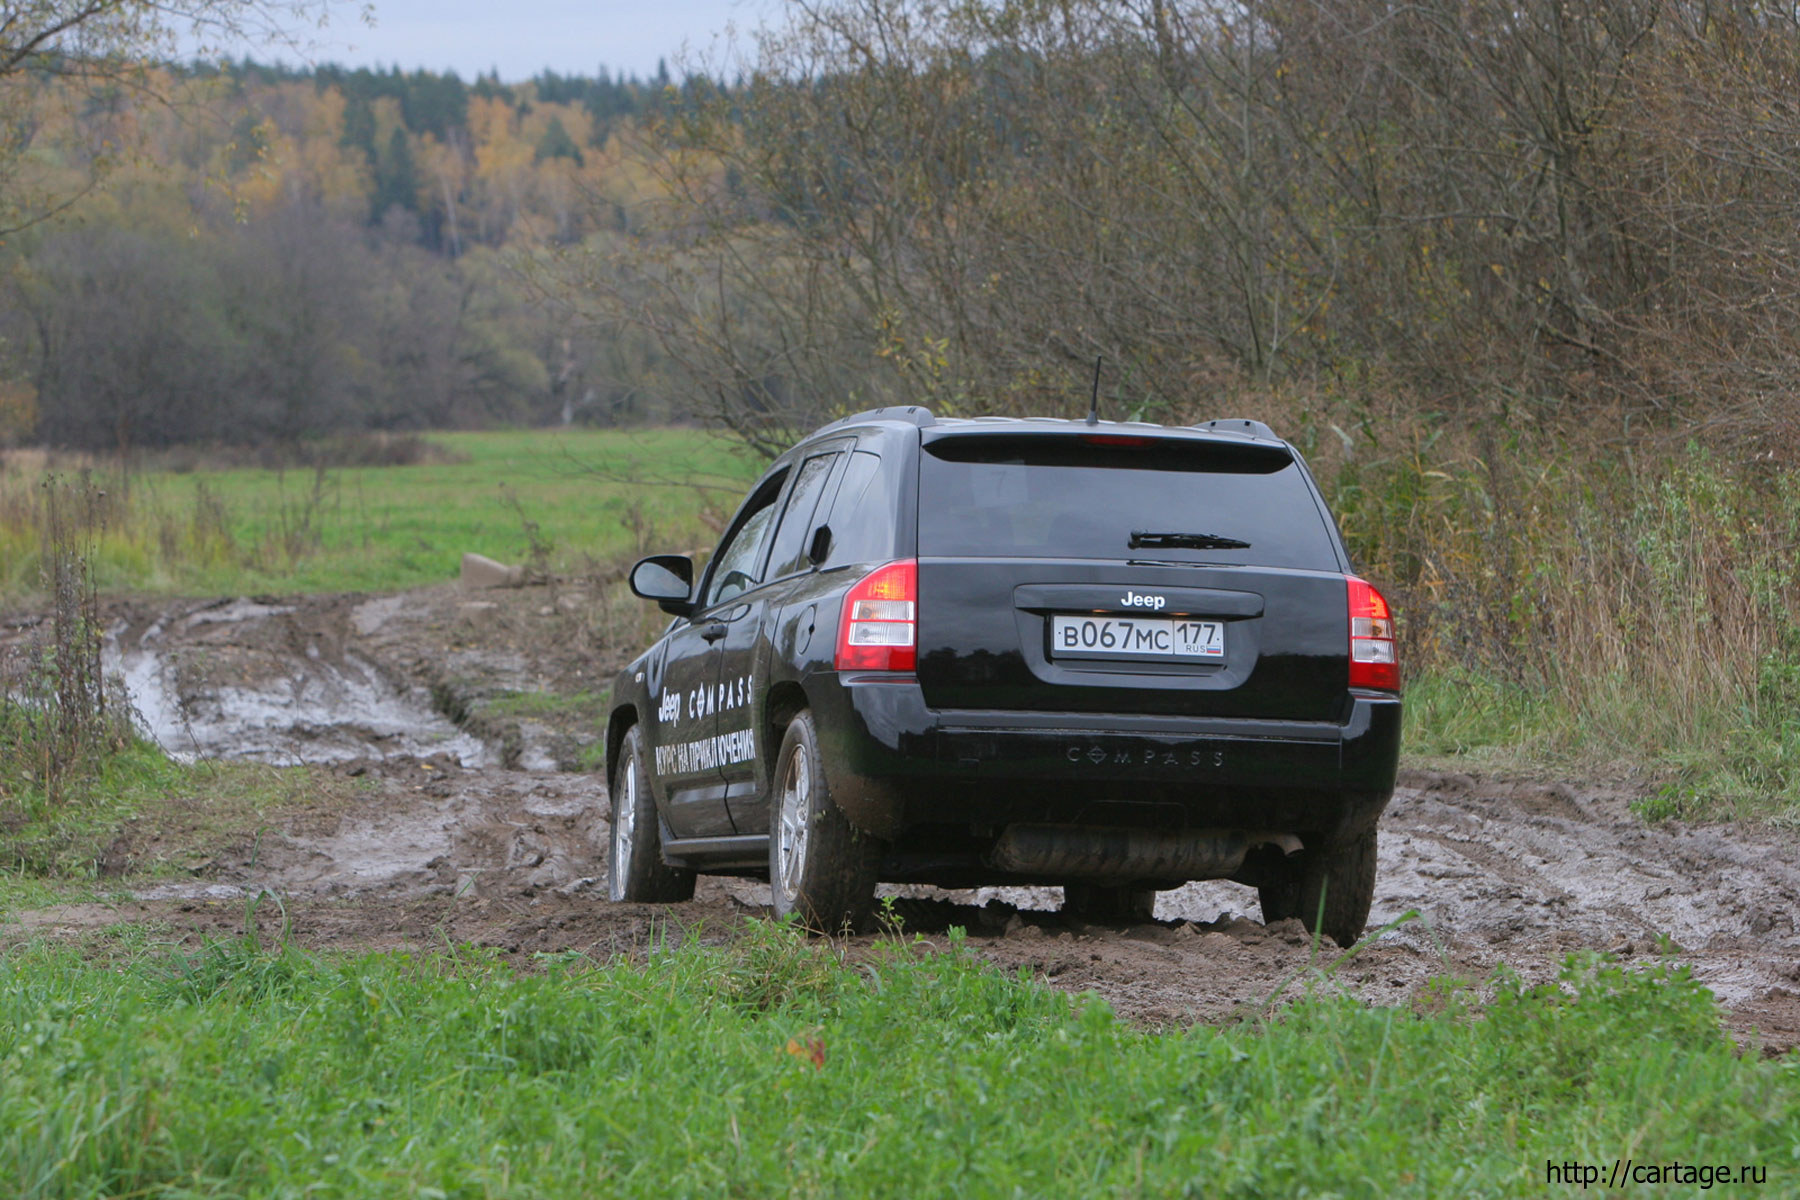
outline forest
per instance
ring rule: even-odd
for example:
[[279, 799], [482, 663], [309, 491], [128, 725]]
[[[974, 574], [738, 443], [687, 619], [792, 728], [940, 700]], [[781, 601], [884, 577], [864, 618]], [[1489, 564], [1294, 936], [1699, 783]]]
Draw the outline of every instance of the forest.
[[665, 396], [647, 396], [657, 356], [645, 339], [595, 333], [533, 283], [533, 258], [587, 238], [594, 247], [629, 234], [632, 208], [654, 183], [636, 163], [640, 124], [678, 90], [664, 74], [650, 80], [545, 75], [515, 86], [423, 71], [269, 68], [246, 63], [152, 71], [131, 90], [42, 81], [32, 99], [39, 124], [19, 172], [58, 201], [49, 215], [30, 213], [0, 251], [0, 441], [122, 453], [188, 443], [291, 443], [335, 432], [642, 421], [673, 416]]

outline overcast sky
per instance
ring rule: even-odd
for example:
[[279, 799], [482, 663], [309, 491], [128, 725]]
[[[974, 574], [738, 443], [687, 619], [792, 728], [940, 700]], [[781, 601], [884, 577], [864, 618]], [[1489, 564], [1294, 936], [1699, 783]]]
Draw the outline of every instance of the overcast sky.
[[[496, 67], [504, 82], [524, 81], [547, 67], [560, 73], [594, 74], [602, 65], [612, 72], [650, 76], [661, 58], [668, 58], [672, 72], [685, 44], [692, 56], [723, 52], [726, 27], [736, 25], [740, 49], [747, 50], [757, 25], [780, 20], [780, 0], [374, 0], [375, 24], [369, 27], [357, 20], [355, 3], [334, 4], [330, 27], [314, 35], [313, 61], [384, 67], [397, 63], [404, 69], [455, 70], [465, 81]], [[246, 46], [251, 58], [294, 60], [293, 54]]]

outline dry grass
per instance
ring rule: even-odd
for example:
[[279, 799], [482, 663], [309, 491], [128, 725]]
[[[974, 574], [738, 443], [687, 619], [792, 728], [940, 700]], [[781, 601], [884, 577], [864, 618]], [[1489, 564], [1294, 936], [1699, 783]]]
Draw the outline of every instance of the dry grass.
[[1673, 431], [1636, 429], [1630, 437], [1563, 418], [1556, 404], [1496, 400], [1485, 419], [1441, 418], [1390, 380], [1367, 378], [1273, 391], [1225, 389], [1187, 417], [1260, 416], [1303, 448], [1335, 511], [1358, 569], [1385, 590], [1398, 608], [1410, 694], [1408, 751], [1432, 756], [1481, 752], [1505, 761], [1647, 768], [1667, 781], [1658, 812], [1763, 816], [1800, 812], [1800, 468], [1726, 439], [1703, 445]]
[[[1665, 771], [1675, 811], [1748, 815], [1800, 807], [1800, 530], [1800, 471], [1683, 441], [1645, 437], [1628, 446], [1607, 444], [1586, 431], [1529, 427], [1503, 418], [1453, 433], [1395, 404], [1376, 417], [1311, 397], [1303, 408], [1289, 397], [1284, 427], [1310, 433], [1310, 453], [1361, 571], [1386, 589], [1400, 611], [1408, 676], [1433, 687], [1431, 727], [1464, 723], [1478, 739], [1530, 756], [1602, 764], [1627, 760]], [[1420, 747], [1439, 731], [1427, 726]]]

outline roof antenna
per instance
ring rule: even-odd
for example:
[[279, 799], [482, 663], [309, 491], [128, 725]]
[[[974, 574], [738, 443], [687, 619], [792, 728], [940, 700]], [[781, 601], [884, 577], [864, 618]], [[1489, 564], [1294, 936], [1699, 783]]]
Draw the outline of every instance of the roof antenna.
[[1089, 426], [1096, 426], [1098, 422], [1098, 388], [1103, 360], [1103, 356], [1097, 356], [1090, 410], [1085, 422]]

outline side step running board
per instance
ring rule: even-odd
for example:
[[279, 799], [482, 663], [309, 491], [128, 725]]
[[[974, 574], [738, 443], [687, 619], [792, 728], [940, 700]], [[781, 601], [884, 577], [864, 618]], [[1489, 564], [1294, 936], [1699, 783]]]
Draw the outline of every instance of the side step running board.
[[769, 851], [768, 835], [735, 835], [728, 836], [679, 839], [666, 837], [662, 843], [662, 857], [669, 866], [713, 869], [724, 867], [767, 867]]

